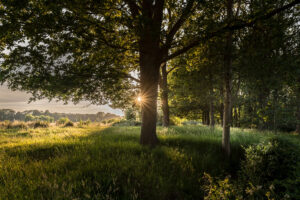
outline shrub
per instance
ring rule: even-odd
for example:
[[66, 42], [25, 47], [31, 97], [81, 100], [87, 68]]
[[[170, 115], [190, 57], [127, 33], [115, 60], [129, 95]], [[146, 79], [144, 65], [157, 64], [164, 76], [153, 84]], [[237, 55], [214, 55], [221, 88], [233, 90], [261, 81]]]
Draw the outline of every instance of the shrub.
[[141, 124], [141, 122], [133, 120], [126, 120], [122, 119], [124, 120], [120, 120], [112, 124], [114, 126], [140, 126]]
[[262, 143], [245, 148], [245, 159], [241, 163], [241, 168], [238, 173], [239, 177], [235, 180], [230, 180], [229, 176], [224, 179], [213, 178], [207, 174], [204, 175], [204, 184], [203, 188], [205, 192], [205, 199], [300, 199], [300, 192], [299, 190], [300, 186], [299, 175], [297, 171], [299, 167], [299, 157], [300, 159], [299, 151], [294, 143], [278, 138], [274, 138]]
[[197, 125], [200, 123], [194, 120], [186, 120], [184, 121], [180, 124], [185, 125]]
[[[289, 141], [277, 138], [274, 138], [270, 140], [256, 145], [252, 145], [245, 149], [245, 160], [241, 164], [240, 176], [243, 183], [250, 183], [245, 186], [248, 194], [250, 193], [258, 198], [260, 198], [268, 193], [270, 196], [271, 192], [276, 198], [281, 199], [285, 197], [289, 196], [293, 198], [300, 198], [300, 192], [297, 188], [300, 188], [300, 183], [299, 178], [297, 174], [297, 166], [299, 163], [300, 154], [295, 145]], [[260, 189], [252, 190], [258, 187]]]
[[203, 179], [204, 183], [203, 188], [205, 195], [204, 200], [219, 200], [238, 199], [242, 199], [242, 197], [237, 187], [236, 186], [235, 182], [230, 182], [230, 176], [225, 177], [225, 179], [216, 179], [212, 178], [209, 174], [205, 173], [204, 174]]
[[68, 122], [70, 121], [67, 117], [64, 117], [60, 118], [57, 122], [58, 125], [64, 125]]
[[129, 108], [125, 110], [125, 119], [128, 120], [136, 120], [136, 110], [133, 108]]
[[25, 122], [19, 121], [9, 122], [11, 121], [6, 121], [3, 123], [3, 127], [9, 129], [24, 129], [28, 128], [28, 126]]
[[114, 124], [119, 122], [122, 120], [119, 118], [113, 118], [111, 119], [102, 121], [103, 124]]
[[65, 123], [64, 126], [65, 127], [70, 127], [74, 126], [74, 123], [71, 121], [69, 121]]
[[80, 120], [79, 125], [80, 127], [85, 126], [89, 126], [91, 122], [92, 121], [88, 120], [84, 121]]
[[37, 121], [33, 123], [33, 127], [36, 128], [48, 128], [49, 126], [49, 122], [43, 121]]

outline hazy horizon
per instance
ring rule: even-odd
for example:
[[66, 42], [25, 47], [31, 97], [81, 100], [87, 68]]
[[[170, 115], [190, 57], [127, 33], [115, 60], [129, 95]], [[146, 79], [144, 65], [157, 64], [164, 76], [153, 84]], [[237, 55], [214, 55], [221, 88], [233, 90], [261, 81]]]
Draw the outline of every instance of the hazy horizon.
[[0, 87], [0, 109], [12, 109], [16, 111], [34, 110], [38, 110], [42, 111], [49, 110], [50, 112], [67, 113], [90, 114], [94, 114], [100, 112], [110, 113], [119, 115], [123, 115], [123, 112], [119, 109], [114, 109], [106, 105], [99, 106], [97, 105], [92, 105], [86, 101], [81, 102], [75, 105], [71, 102], [65, 105], [63, 102], [59, 102], [53, 101], [49, 102], [47, 99], [35, 101], [28, 104], [28, 102], [30, 95], [25, 92], [17, 91], [12, 91], [4, 85]]

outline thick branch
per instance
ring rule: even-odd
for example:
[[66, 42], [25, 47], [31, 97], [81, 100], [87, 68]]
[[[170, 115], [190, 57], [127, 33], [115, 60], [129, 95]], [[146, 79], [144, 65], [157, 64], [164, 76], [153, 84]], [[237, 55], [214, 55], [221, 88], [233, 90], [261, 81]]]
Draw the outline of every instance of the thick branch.
[[189, 44], [181, 49], [178, 50], [164, 59], [163, 58], [163, 62], [165, 62], [180, 55], [197, 46], [202, 42], [212, 38], [220, 35], [230, 30], [238, 30], [246, 27], [250, 27], [252, 26], [259, 21], [265, 20], [270, 18], [277, 14], [294, 6], [300, 3], [300, 0], [296, 0], [284, 6], [277, 9], [275, 9], [268, 13], [264, 15], [256, 17], [251, 20], [247, 22], [242, 21], [242, 22], [235, 24], [230, 23], [228, 24], [224, 27], [203, 37], [198, 38], [193, 41]]
[[135, 2], [136, 1], [130, 0], [125, 0], [125, 1], [128, 5], [131, 13], [133, 17], [136, 17], [139, 13], [140, 8], [139, 7]]
[[138, 79], [128, 74], [126, 74], [126, 77], [138, 83], [140, 83], [140, 79]]
[[189, 0], [180, 17], [174, 25], [170, 30], [166, 37], [166, 42], [165, 46], [166, 48], [170, 48], [172, 41], [176, 33], [180, 28], [186, 20], [191, 13], [192, 8], [194, 3], [194, 0]]
[[167, 75], [168, 74], [174, 70], [175, 69], [179, 67], [180, 66], [175, 66], [173, 67], [167, 71]]

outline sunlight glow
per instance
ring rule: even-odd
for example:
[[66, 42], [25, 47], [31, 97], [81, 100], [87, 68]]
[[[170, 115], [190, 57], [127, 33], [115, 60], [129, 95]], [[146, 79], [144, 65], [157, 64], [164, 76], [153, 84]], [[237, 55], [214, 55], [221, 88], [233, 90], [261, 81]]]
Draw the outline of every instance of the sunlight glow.
[[143, 97], [139, 96], [138, 95], [137, 100], [140, 104], [142, 102], [142, 98]]

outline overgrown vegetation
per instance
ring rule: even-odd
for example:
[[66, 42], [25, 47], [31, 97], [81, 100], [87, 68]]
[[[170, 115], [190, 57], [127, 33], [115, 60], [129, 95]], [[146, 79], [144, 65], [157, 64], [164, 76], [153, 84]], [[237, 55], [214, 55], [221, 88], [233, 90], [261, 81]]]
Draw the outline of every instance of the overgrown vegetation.
[[[275, 135], [270, 132], [257, 132], [253, 130], [232, 129], [232, 156], [229, 161], [223, 158], [221, 151], [221, 127], [216, 127], [214, 131], [204, 126], [176, 126], [169, 128], [159, 128], [158, 133], [161, 143], [155, 148], [144, 147], [138, 144], [140, 127], [109, 127], [105, 126], [101, 127], [92, 124], [83, 128], [56, 126], [45, 129], [0, 129], [0, 199], [203, 199], [206, 195], [206, 199], [213, 199], [206, 189], [214, 188], [215, 193], [224, 191], [231, 192], [231, 196], [224, 198], [237, 197], [236, 194], [251, 198], [258, 197], [256, 192], [251, 196], [237, 186], [242, 185], [249, 187], [248, 180], [257, 188], [261, 187], [262, 195], [266, 198], [265, 194], [268, 190], [268, 186], [273, 183], [275, 192], [279, 189], [285, 194], [296, 194], [299, 187], [292, 182], [288, 184], [291, 180], [296, 181], [299, 176], [299, 162], [295, 163], [296, 150], [300, 145], [300, 138], [296, 135], [289, 135], [282, 133]], [[268, 169], [271, 173], [275, 173], [276, 177], [264, 179], [259, 173], [265, 173]], [[211, 178], [211, 183], [205, 181], [204, 172]], [[286, 189], [280, 189], [276, 183], [284, 183]], [[252, 165], [259, 167], [253, 171]], [[214, 184], [219, 180], [218, 187]], [[277, 166], [278, 162], [285, 164]], [[262, 178], [257, 182], [255, 178]], [[214, 199], [221, 199], [219, 195]], [[245, 184], [240, 184], [240, 180]]]

